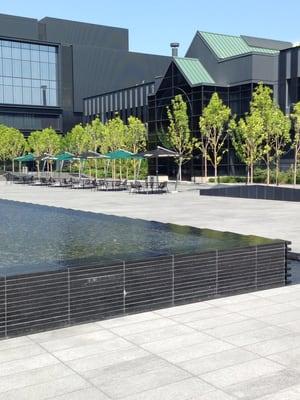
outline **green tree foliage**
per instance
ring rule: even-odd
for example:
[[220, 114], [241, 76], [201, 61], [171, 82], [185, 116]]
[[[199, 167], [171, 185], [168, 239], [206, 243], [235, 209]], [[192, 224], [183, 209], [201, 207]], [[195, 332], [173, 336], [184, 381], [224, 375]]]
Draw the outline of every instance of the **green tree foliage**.
[[294, 185], [296, 185], [297, 177], [297, 173], [300, 155], [300, 102], [298, 102], [294, 105], [293, 109], [293, 113], [291, 115], [292, 123], [293, 121], [294, 137], [292, 147], [294, 150], [294, 165], [293, 169], [294, 177], [293, 176]]
[[220, 163], [224, 154], [228, 150], [223, 147], [227, 136], [226, 128], [230, 118], [231, 112], [230, 108], [223, 104], [223, 101], [219, 97], [217, 93], [213, 93], [209, 103], [203, 110], [202, 115], [199, 121], [200, 131], [203, 137], [202, 142], [205, 141], [206, 145], [200, 145], [200, 150], [206, 149], [203, 156], [208, 159], [214, 168], [215, 183], [217, 182], [218, 170], [218, 166]]
[[[106, 128], [105, 132], [104, 145], [109, 152], [118, 150], [126, 147], [126, 139], [128, 128], [124, 123], [122, 119], [117, 114], [115, 117], [109, 120], [106, 124], [105, 128]], [[114, 180], [116, 177], [116, 161], [112, 159], [112, 176]], [[119, 160], [119, 174], [121, 180], [122, 178], [122, 162], [123, 161]]]
[[74, 126], [70, 132], [68, 132], [64, 139], [64, 145], [66, 149], [67, 150], [72, 153], [77, 155], [83, 152], [91, 150], [92, 144], [92, 139], [89, 131], [82, 126], [82, 124], [78, 124]]
[[[8, 160], [12, 161], [13, 159], [17, 157], [23, 153], [26, 147], [26, 141], [23, 135], [18, 129], [10, 127], [4, 125], [0, 125], [0, 158], [4, 164], [4, 170], [5, 168], [5, 161]], [[14, 161], [12, 164], [14, 169]]]
[[[128, 119], [128, 125], [127, 134], [125, 139], [126, 145], [126, 149], [134, 153], [137, 153], [146, 149], [147, 137], [147, 129], [145, 124], [143, 124], [141, 120], [131, 115]], [[137, 160], [132, 160], [133, 165], [133, 169], [134, 179], [136, 179], [137, 173]]]
[[275, 105], [272, 98], [272, 89], [260, 83], [254, 91], [252, 95], [252, 99], [250, 103], [250, 113], [258, 112], [262, 118], [265, 137], [264, 142], [263, 159], [265, 162], [267, 170], [267, 184], [271, 183], [270, 182], [270, 172], [271, 162], [274, 156], [272, 145], [272, 137], [274, 129], [274, 111]]
[[167, 107], [167, 113], [169, 121], [169, 125], [166, 134], [162, 138], [163, 143], [168, 147], [178, 153], [178, 158], [174, 159], [178, 164], [178, 171], [177, 180], [182, 181], [182, 167], [183, 163], [191, 159], [193, 154], [194, 149], [198, 146], [198, 140], [192, 136], [189, 125], [189, 118], [187, 112], [187, 103], [183, 100], [182, 95], [176, 95], [171, 102], [171, 107]]
[[279, 184], [278, 177], [279, 179], [280, 166], [280, 162], [281, 158], [285, 151], [287, 144], [291, 142], [290, 132], [291, 128], [291, 122], [290, 118], [283, 113], [278, 106], [275, 105], [272, 118], [273, 126], [272, 134], [270, 140], [271, 141], [270, 146], [274, 154], [275, 166], [275, 182], [277, 186]]
[[247, 178], [247, 183], [253, 183], [254, 165], [257, 161], [261, 159], [264, 150], [263, 145], [264, 137], [265, 139], [263, 120], [259, 112], [254, 111], [254, 112], [244, 118], [240, 118], [237, 123], [233, 118], [230, 122], [229, 127], [229, 131], [231, 135], [231, 141], [238, 156], [247, 166], [248, 173]]

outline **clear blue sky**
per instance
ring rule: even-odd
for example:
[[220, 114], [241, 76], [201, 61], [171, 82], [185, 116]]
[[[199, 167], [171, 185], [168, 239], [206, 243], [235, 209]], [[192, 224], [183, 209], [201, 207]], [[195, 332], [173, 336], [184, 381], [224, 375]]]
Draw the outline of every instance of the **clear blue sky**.
[[45, 16], [49, 16], [99, 24], [123, 27], [129, 29], [130, 50], [148, 53], [169, 54], [169, 42], [176, 41], [181, 43], [180, 55], [183, 55], [197, 30], [234, 34], [239, 34], [285, 40], [293, 42], [300, 42], [300, 26], [299, 22], [300, 10], [300, 0], [161, 0], [24, 0], [0, 0], [0, 13], [31, 17], [39, 19]]

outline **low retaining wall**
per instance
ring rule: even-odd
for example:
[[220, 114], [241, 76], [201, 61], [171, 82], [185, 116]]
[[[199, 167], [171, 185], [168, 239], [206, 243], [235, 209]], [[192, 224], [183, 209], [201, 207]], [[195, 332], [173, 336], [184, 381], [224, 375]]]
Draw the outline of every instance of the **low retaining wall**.
[[0, 337], [8, 337], [84, 322], [102, 319], [166, 307], [218, 297], [281, 286], [288, 284], [289, 274], [287, 264], [287, 242], [277, 242], [272, 244], [222, 251], [212, 251], [198, 254], [158, 257], [137, 262], [119, 262], [112, 265], [101, 266], [97, 263], [58, 271], [4, 277], [0, 278]]
[[277, 200], [282, 201], [289, 201], [300, 202], [300, 189], [291, 188], [274, 186], [260, 185], [235, 185], [237, 186], [220, 187], [205, 189], [200, 189], [200, 195], [211, 196], [233, 197], [255, 199]]

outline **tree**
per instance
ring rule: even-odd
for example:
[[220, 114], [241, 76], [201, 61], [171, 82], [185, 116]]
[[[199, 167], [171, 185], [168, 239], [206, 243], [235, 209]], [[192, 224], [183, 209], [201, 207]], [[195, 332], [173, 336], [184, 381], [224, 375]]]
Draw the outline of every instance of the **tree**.
[[[147, 133], [147, 129], [145, 125], [141, 120], [131, 115], [128, 119], [127, 133], [125, 141], [126, 141], [126, 146], [128, 150], [134, 153], [145, 150], [146, 149]], [[133, 161], [133, 165], [134, 179], [136, 179], [137, 165], [135, 158]]]
[[199, 120], [200, 132], [207, 142], [206, 152], [204, 155], [210, 162], [214, 168], [215, 183], [217, 181], [218, 171], [218, 167], [226, 150], [224, 148], [224, 144], [227, 137], [227, 133], [225, 130], [230, 118], [231, 112], [230, 108], [223, 104], [223, 101], [219, 97], [217, 93], [213, 93], [209, 103], [203, 110], [202, 115]]
[[34, 154], [36, 158], [37, 156], [36, 163], [38, 177], [40, 174], [40, 167], [39, 158], [45, 151], [45, 144], [43, 138], [43, 132], [41, 131], [33, 131], [27, 139], [28, 146], [30, 151], [31, 150]]
[[83, 124], [78, 124], [74, 126], [70, 132], [68, 132], [64, 139], [64, 142], [67, 150], [77, 155], [83, 152], [88, 151], [91, 149], [92, 144], [92, 140], [90, 132], [81, 125]]
[[229, 128], [229, 132], [231, 135], [231, 141], [238, 156], [247, 166], [247, 183], [253, 183], [254, 164], [261, 159], [263, 153], [264, 129], [263, 121], [260, 113], [255, 111], [252, 113], [244, 117], [246, 118], [240, 118], [238, 122], [233, 119], [230, 121]]
[[171, 102], [171, 107], [167, 107], [167, 113], [169, 121], [169, 124], [167, 132], [162, 138], [162, 140], [166, 146], [178, 153], [178, 158], [174, 159], [178, 164], [178, 169], [177, 180], [182, 181], [182, 165], [187, 161], [191, 159], [194, 150], [198, 145], [198, 140], [192, 136], [189, 125], [189, 118], [187, 112], [187, 106], [181, 95], [176, 95]]
[[[46, 128], [42, 130], [42, 132], [41, 139], [44, 145], [44, 153], [46, 153], [53, 156], [54, 155], [58, 153], [61, 149], [62, 142], [61, 141], [61, 136], [57, 134], [55, 130], [51, 128]], [[48, 160], [47, 164], [50, 166], [50, 170], [52, 173], [52, 168], [53, 164], [52, 160]]]
[[293, 122], [294, 136], [292, 147], [294, 150], [294, 162], [293, 175], [294, 185], [296, 185], [297, 181], [297, 172], [300, 155], [300, 102], [298, 102], [294, 105], [293, 109], [293, 113], [291, 114], [291, 118]]
[[278, 106], [275, 106], [272, 118], [273, 127], [272, 131], [270, 147], [274, 150], [275, 168], [275, 181], [277, 186], [279, 183], [278, 179], [279, 177], [280, 165], [280, 161], [285, 149], [287, 144], [291, 141], [290, 135], [291, 123], [290, 118], [283, 113]]
[[14, 173], [14, 164], [13, 160], [24, 152], [26, 145], [26, 141], [22, 133], [16, 128], [8, 127], [4, 125], [0, 125], [0, 158], [4, 163], [4, 170], [5, 168], [5, 160], [12, 160], [12, 168]]
[[[116, 115], [115, 117], [109, 120], [106, 124], [105, 136], [104, 140], [104, 144], [110, 152], [115, 151], [125, 146], [126, 140], [127, 131], [127, 127], [119, 116], [120, 115]], [[112, 176], [114, 180], [116, 177], [116, 163], [114, 159], [112, 162]], [[119, 166], [119, 171], [120, 179], [122, 179], [122, 164], [120, 159]]]
[[250, 103], [250, 113], [257, 112], [259, 113], [262, 119], [265, 136], [264, 144], [263, 159], [265, 162], [267, 170], [267, 184], [271, 183], [270, 182], [270, 172], [271, 162], [273, 157], [272, 150], [273, 152], [272, 143], [272, 135], [274, 131], [274, 118], [275, 105], [272, 98], [272, 89], [260, 83], [255, 89], [252, 95], [252, 99]]

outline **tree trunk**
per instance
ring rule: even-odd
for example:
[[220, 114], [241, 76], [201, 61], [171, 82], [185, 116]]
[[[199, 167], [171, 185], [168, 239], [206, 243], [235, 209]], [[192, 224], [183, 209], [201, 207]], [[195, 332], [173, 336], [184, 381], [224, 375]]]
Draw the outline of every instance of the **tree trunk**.
[[250, 182], [250, 167], [251, 169], [250, 165], [247, 165], [247, 184], [251, 183]]
[[270, 165], [269, 154], [267, 154], [267, 164], [266, 162], [267, 168], [267, 185], [271, 184], [270, 183]]
[[36, 162], [37, 170], [37, 176], [39, 179], [40, 175], [40, 170], [39, 161]]
[[253, 165], [253, 161], [250, 166], [250, 183], [253, 184], [253, 172], [254, 169]]
[[297, 159], [298, 157], [297, 150], [295, 147], [294, 163], [294, 186], [296, 186], [297, 180]]
[[116, 165], [115, 160], [113, 160], [112, 165], [112, 179], [115, 180], [116, 174]]
[[276, 178], [275, 176], [276, 185], [279, 185], [279, 174], [280, 162], [279, 158], [276, 158]]
[[4, 160], [3, 164], [4, 172], [6, 172], [6, 161]]
[[217, 153], [215, 149], [214, 154], [214, 173], [215, 183], [217, 183], [218, 176], [218, 172], [217, 157]]
[[207, 178], [207, 150], [205, 150], [204, 159], [204, 177]]
[[179, 160], [178, 173], [178, 177], [179, 181], [182, 181], [182, 159], [180, 156]]

